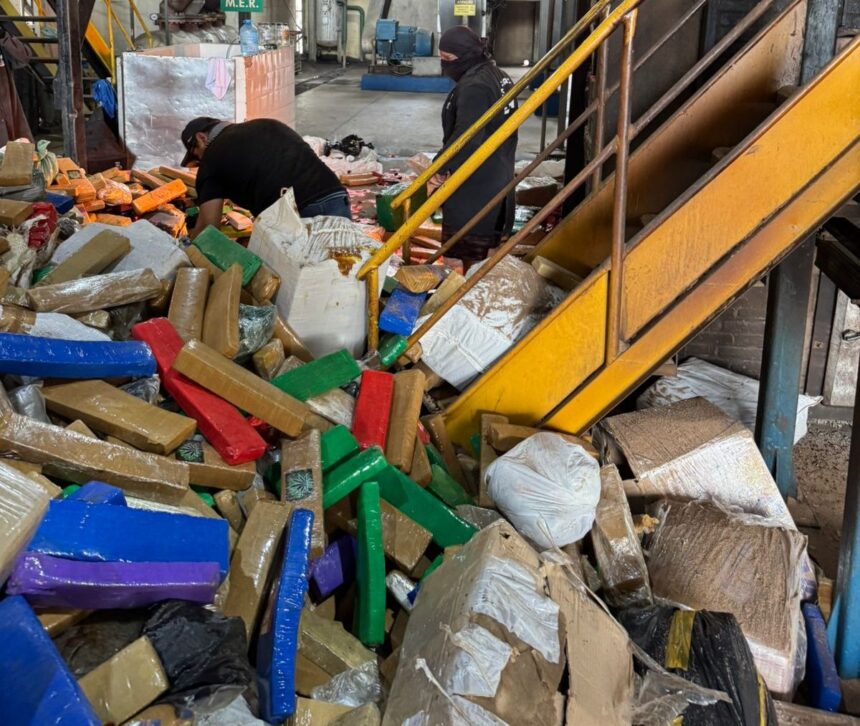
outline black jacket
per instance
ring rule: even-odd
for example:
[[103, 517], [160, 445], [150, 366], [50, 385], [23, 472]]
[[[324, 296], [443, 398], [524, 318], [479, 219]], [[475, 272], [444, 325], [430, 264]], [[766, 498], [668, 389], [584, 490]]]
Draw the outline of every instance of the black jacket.
[[[511, 78], [490, 59], [468, 70], [447, 97], [442, 111], [443, 139], [443, 151], [458, 138], [513, 85]], [[455, 229], [461, 228], [496, 194], [513, 178], [517, 138], [516, 132], [462, 185], [443, 206], [445, 224]], [[450, 160], [442, 171], [452, 172], [461, 166], [468, 158], [492, 133], [498, 129], [516, 108], [516, 102], [512, 102], [469, 141], [464, 148]], [[478, 235], [491, 235], [499, 228], [509, 231], [513, 223], [514, 207], [514, 193], [512, 190], [504, 204], [505, 225], [497, 224], [503, 205], [499, 205], [482, 219], [469, 233]]]

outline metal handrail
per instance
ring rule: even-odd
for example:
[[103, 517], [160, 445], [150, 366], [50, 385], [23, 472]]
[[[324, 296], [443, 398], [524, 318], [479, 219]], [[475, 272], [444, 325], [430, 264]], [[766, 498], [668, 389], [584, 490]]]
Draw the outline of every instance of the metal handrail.
[[435, 158], [429, 167], [425, 170], [404, 190], [393, 199], [391, 206], [396, 209], [402, 205], [409, 199], [436, 174], [452, 158], [491, 120], [510, 103], [516, 99], [525, 88], [534, 80], [587, 28], [593, 23], [604, 10], [608, 11], [612, 0], [599, 0], [586, 13], [547, 53], [541, 60], [533, 66], [492, 106], [468, 129], [446, 149]]

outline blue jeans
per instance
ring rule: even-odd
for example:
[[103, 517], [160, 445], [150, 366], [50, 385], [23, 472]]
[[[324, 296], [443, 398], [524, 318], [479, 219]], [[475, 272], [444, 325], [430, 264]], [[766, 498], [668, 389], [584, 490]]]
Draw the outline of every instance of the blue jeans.
[[332, 193], [320, 199], [305, 206], [299, 210], [302, 218], [309, 218], [317, 216], [337, 216], [352, 220], [351, 207], [348, 194], [345, 190], [341, 190]]

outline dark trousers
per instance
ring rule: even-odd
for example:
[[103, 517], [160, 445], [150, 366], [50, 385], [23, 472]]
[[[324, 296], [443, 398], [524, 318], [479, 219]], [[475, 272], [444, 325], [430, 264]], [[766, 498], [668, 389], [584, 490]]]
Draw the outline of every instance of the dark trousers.
[[340, 190], [308, 204], [299, 210], [302, 218], [309, 218], [317, 216], [337, 216], [352, 220], [351, 207], [348, 194], [345, 190]]

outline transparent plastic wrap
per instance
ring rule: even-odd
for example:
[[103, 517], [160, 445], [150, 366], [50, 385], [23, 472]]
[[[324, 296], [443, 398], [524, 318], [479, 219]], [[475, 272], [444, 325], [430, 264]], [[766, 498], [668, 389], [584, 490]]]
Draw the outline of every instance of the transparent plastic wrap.
[[[120, 260], [113, 268], [113, 272], [126, 272], [150, 268], [158, 278], [171, 280], [175, 277], [177, 270], [190, 264], [186, 255], [171, 236], [146, 220], [141, 219], [119, 230], [119, 234], [128, 238], [131, 245], [131, 252]], [[103, 223], [91, 223], [84, 226], [58, 246], [52, 260], [59, 264], [76, 252], [99, 233], [106, 231], [117, 232], [117, 228]]]
[[600, 495], [600, 466], [581, 446], [569, 442], [557, 434], [546, 432], [533, 435], [516, 446], [489, 466], [485, 474], [489, 493], [499, 510], [507, 516], [519, 532], [544, 548], [555, 546], [562, 547], [582, 539], [591, 528]]
[[139, 379], [126, 384], [120, 387], [121, 390], [149, 404], [154, 405], [158, 403], [160, 396], [161, 378], [156, 374], [150, 377]]
[[[506, 257], [454, 306], [422, 339], [422, 361], [445, 380], [461, 390], [477, 376], [485, 371], [559, 303], [565, 293], [548, 283], [530, 265], [512, 257]], [[469, 272], [468, 279], [481, 265], [475, 265]], [[418, 319], [417, 326], [424, 320]]]
[[324, 155], [328, 145], [327, 141], [324, 138], [312, 136], [304, 136], [303, 139], [313, 150], [316, 155], [320, 157]]
[[591, 538], [603, 586], [603, 594], [609, 604], [618, 608], [650, 605], [652, 598], [647, 568], [619, 473], [614, 465], [601, 468], [601, 493], [591, 533]]
[[[750, 431], [754, 431], [759, 394], [759, 382], [754, 379], [696, 358], [689, 358], [677, 368], [675, 375], [660, 378], [638, 397], [636, 404], [638, 409], [669, 405], [678, 401], [698, 397], [704, 398], [728, 415], [744, 424]], [[822, 398], [800, 394], [798, 400], [797, 415], [794, 438], [795, 444], [806, 435], [809, 409], [820, 402]]]
[[28, 296], [31, 305], [37, 312], [54, 312], [81, 313], [143, 301], [156, 297], [162, 292], [161, 282], [150, 269], [127, 272], [109, 273], [63, 283], [38, 287], [29, 291]]
[[22, 594], [34, 606], [52, 608], [74, 608], [95, 610], [142, 607], [173, 598], [204, 604], [210, 604], [221, 581], [218, 562], [199, 563], [189, 562], [79, 562], [36, 553], [27, 553], [18, 559], [7, 584], [9, 594]]
[[277, 313], [275, 306], [269, 305], [255, 306], [239, 304], [239, 332], [240, 338], [239, 349], [235, 359], [240, 360], [245, 359], [260, 349], [271, 339]]
[[44, 397], [42, 395], [41, 384], [31, 384], [8, 391], [9, 398], [12, 403], [14, 408], [17, 413], [47, 424], [52, 423], [47, 414]]
[[392, 570], [385, 576], [386, 588], [402, 608], [408, 612], [412, 611], [413, 603], [409, 597], [416, 587], [416, 583], [400, 571], [396, 570]]
[[4, 676], [3, 712], [4, 722], [10, 724], [45, 724], [51, 726], [62, 724], [73, 724], [77, 726], [100, 726], [102, 722], [93, 709], [54, 643], [31, 608], [21, 596], [10, 596], [0, 601], [0, 661]]
[[[335, 423], [351, 428], [353, 419], [356, 399], [340, 388], [335, 388], [325, 393], [308, 399], [305, 403], [311, 411]], [[282, 374], [300, 367], [303, 363], [297, 356], [290, 356], [283, 364], [279, 370], [278, 375]]]
[[384, 168], [378, 159], [377, 152], [368, 146], [363, 146], [357, 157], [349, 156], [337, 151], [333, 151], [327, 156], [322, 156], [321, 160], [338, 176], [367, 174], [374, 173], [382, 174]]
[[455, 506], [455, 511], [460, 518], [479, 529], [486, 528], [502, 518], [496, 510], [465, 504]]
[[[363, 353], [366, 331], [366, 286], [355, 277], [361, 266], [381, 244], [367, 236], [359, 225], [338, 217], [318, 217], [308, 220], [301, 219], [296, 208], [293, 192], [289, 190], [280, 200], [257, 216], [248, 249], [259, 256], [282, 281], [275, 299], [279, 314], [295, 332], [314, 356], [319, 357], [346, 347], [355, 356]], [[380, 286], [384, 280], [387, 264], [380, 271]]]
[[128, 186], [122, 183], [110, 179], [104, 178], [104, 185], [97, 193], [97, 198], [105, 202], [106, 206], [119, 206], [132, 204], [133, 199], [132, 194]]
[[694, 502], [668, 502], [664, 505], [660, 525], [650, 541], [648, 567], [654, 596], [692, 608], [732, 613], [740, 624], [762, 677], [770, 690], [779, 697], [792, 694], [795, 686], [795, 660], [798, 644], [802, 573], [806, 542], [806, 537], [775, 522], [751, 515], [730, 514], [710, 504]]
[[123, 341], [128, 340], [131, 336], [131, 330], [136, 324], [142, 320], [146, 305], [143, 301], [113, 308], [110, 309], [110, 332], [111, 336], [114, 340]]
[[36, 313], [34, 323], [27, 332], [31, 335], [48, 338], [83, 341], [110, 341], [109, 336], [65, 314], [49, 312], [51, 313]]
[[[558, 604], [544, 594], [545, 586], [538, 555], [508, 522], [501, 521], [475, 534], [457, 555], [448, 559], [422, 582], [400, 651], [400, 664], [390, 692], [384, 720], [385, 725], [406, 723], [411, 718], [424, 714], [416, 723], [464, 723], [447, 720], [452, 699], [471, 708], [471, 702], [453, 691], [475, 688], [487, 694], [500, 672], [495, 692], [481, 697], [481, 708], [494, 714], [490, 718], [515, 723], [557, 723], [556, 695], [566, 663], [562, 651], [562, 626]], [[498, 646], [476, 654], [475, 642], [483, 642], [472, 626], [481, 626], [512, 650]], [[473, 669], [467, 680], [465, 666]]]
[[[684, 711], [683, 721], [690, 726], [718, 726], [729, 723], [745, 726], [776, 726], [776, 717], [772, 700], [763, 683], [759, 679], [754, 660], [737, 620], [732, 614], [682, 610], [671, 606], [655, 606], [646, 608], [624, 610], [619, 615], [619, 619], [635, 643], [670, 671], [700, 686], [724, 692], [732, 699], [707, 706], [692, 705]], [[640, 673], [646, 669], [640, 666]]]
[[122, 723], [161, 696], [169, 687], [168, 677], [150, 640], [144, 636], [137, 639], [81, 678], [78, 683], [98, 715], [106, 723]]
[[4, 584], [10, 573], [16, 557], [28, 544], [39, 525], [48, 507], [49, 495], [34, 481], [9, 465], [0, 461], [0, 585]]
[[312, 688], [311, 697], [315, 699], [357, 708], [369, 703], [380, 703], [383, 698], [383, 690], [377, 661], [371, 660], [358, 667], [352, 668], [336, 675], [326, 684]]

